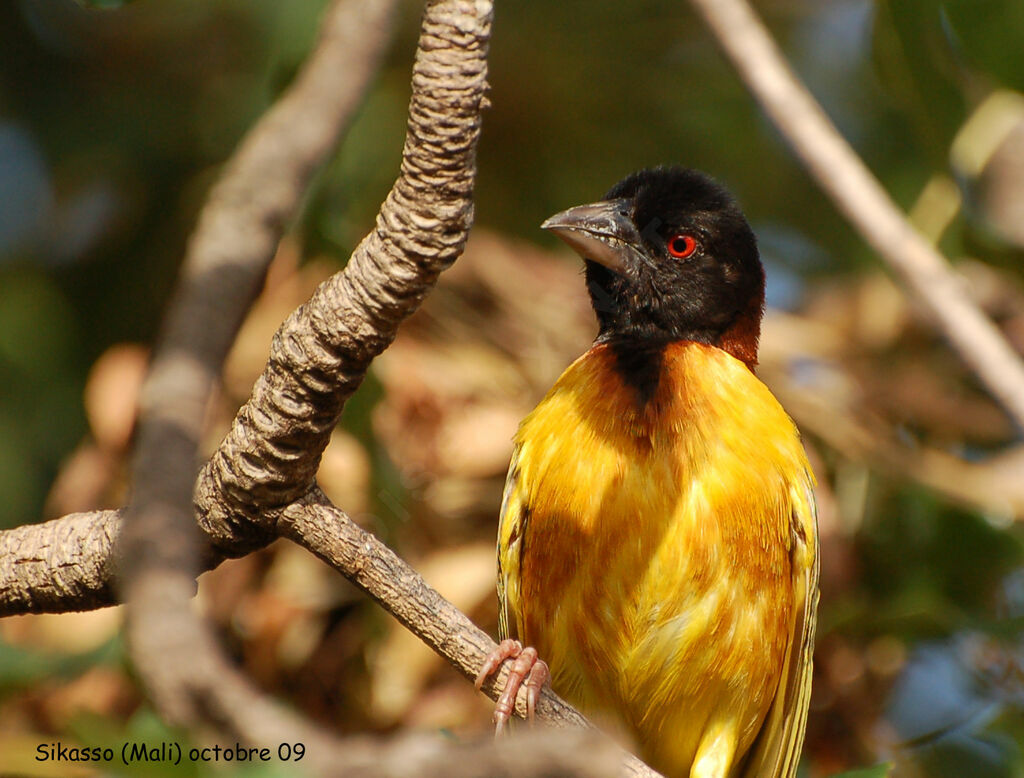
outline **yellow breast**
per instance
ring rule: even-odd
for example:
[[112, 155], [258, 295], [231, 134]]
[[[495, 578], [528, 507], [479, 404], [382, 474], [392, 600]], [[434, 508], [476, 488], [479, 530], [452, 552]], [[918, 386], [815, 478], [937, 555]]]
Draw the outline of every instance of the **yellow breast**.
[[611, 350], [598, 344], [569, 368], [521, 427], [502, 514], [498, 553], [508, 625], [551, 665], [555, 690], [588, 710], [610, 713], [637, 738], [648, 759], [667, 772], [687, 774], [694, 760], [738, 759], [753, 743], [778, 686], [794, 623], [792, 547], [795, 533], [808, 531], [793, 516], [806, 513], [808, 466], [794, 425], [764, 385], [741, 362], [715, 347], [683, 342], [666, 349], [657, 391], [643, 406], [615, 370]]

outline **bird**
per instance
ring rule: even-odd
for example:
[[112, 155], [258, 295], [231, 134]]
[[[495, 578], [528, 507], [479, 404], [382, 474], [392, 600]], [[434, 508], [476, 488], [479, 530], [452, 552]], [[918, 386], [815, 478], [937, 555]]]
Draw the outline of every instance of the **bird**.
[[494, 714], [499, 732], [512, 713], [519, 688], [524, 685], [531, 718], [544, 683], [583, 711], [622, 729], [651, 766], [669, 776], [696, 778], [793, 778], [801, 755], [810, 696], [819, 570], [814, 478], [796, 426], [755, 372], [765, 297], [765, 274], [753, 232], [732, 194], [708, 175], [684, 166], [663, 166], [636, 171], [613, 186], [600, 201], [562, 211], [541, 224], [579, 253], [599, 332], [591, 348], [571, 364], [517, 430], [500, 513], [497, 548], [500, 645], [480, 669], [478, 687], [507, 659], [515, 660]]

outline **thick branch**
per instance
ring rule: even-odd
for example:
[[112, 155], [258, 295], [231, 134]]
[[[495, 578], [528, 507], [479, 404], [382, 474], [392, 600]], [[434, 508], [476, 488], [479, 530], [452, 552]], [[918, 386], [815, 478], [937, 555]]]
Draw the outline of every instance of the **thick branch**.
[[[370, 361], [390, 344], [400, 322], [417, 307], [440, 273], [462, 252], [473, 216], [475, 153], [486, 89], [486, 58], [490, 3], [462, 1], [430, 4], [414, 69], [409, 124], [400, 176], [381, 208], [374, 231], [358, 246], [344, 271], [325, 282], [309, 302], [288, 318], [273, 340], [269, 362], [226, 439], [201, 476], [197, 498], [205, 513], [204, 528], [217, 544], [234, 555], [249, 550], [239, 539], [253, 532], [244, 525], [261, 522], [268, 508], [282, 507], [303, 495], [312, 483], [320, 458], [345, 402], [360, 384]], [[212, 494], [234, 501], [237, 515], [225, 514], [206, 504]]]
[[[287, 219], [294, 213], [318, 164], [334, 149], [376, 67], [388, 35], [389, 19], [396, 0], [369, 0], [365, 2], [335, 3], [326, 15], [318, 45], [292, 85], [245, 138], [212, 191], [190, 244], [173, 319], [165, 328], [163, 353], [154, 365], [145, 403], [151, 406], [172, 401], [177, 409], [165, 419], [172, 440], [168, 444], [157, 430], [157, 444], [146, 443], [154, 425], [142, 426], [138, 449], [148, 449], [152, 461], [136, 463], [147, 472], [159, 474], [155, 485], [166, 484], [166, 499], [192, 489], [197, 431], [209, 390], [225, 352], [279, 242]], [[98, 607], [119, 601], [112, 591], [114, 539], [119, 533], [120, 520], [111, 511], [69, 516], [51, 522], [0, 532], [0, 583], [0, 615], [34, 612], [60, 612]], [[209, 569], [221, 558], [211, 549], [204, 547], [202, 569]], [[208, 495], [207, 508], [227, 512], [219, 495]], [[253, 528], [247, 527], [249, 545], [255, 545]]]
[[14, 614], [89, 610], [115, 603], [114, 582], [113, 547], [120, 530], [120, 511], [98, 511], [72, 514], [42, 524], [22, 526], [0, 533], [0, 617]]
[[187, 254], [179, 288], [142, 393], [140, 426], [133, 466], [133, 498], [123, 515], [121, 546], [128, 637], [135, 663], [159, 709], [176, 724], [210, 722], [253, 743], [289, 737], [301, 740], [326, 757], [339, 748], [333, 739], [257, 693], [224, 659], [210, 633], [189, 608], [201, 548], [192, 510], [194, 471], [206, 402], [223, 360], [280, 239], [286, 221], [295, 212], [315, 168], [334, 147], [372, 75], [389, 32], [393, 0], [341, 0], [329, 9], [318, 46], [293, 86], [246, 138], [205, 205]]
[[943, 334], [1015, 421], [1019, 429], [1024, 430], [1024, 362], [965, 292], [965, 284], [939, 253], [915, 231], [873, 175], [839, 133], [820, 106], [787, 65], [779, 49], [746, 0], [691, 0], [739, 72], [740, 76], [818, 182], [865, 239], [892, 268], [929, 313]]

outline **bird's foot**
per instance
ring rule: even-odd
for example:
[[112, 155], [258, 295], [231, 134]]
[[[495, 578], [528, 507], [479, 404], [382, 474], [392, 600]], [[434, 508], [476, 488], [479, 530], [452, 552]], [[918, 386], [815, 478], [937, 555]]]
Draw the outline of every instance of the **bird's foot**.
[[476, 688], [480, 689], [485, 680], [497, 670], [506, 659], [514, 659], [504, 688], [497, 701], [493, 717], [496, 735], [500, 735], [514, 711], [516, 699], [520, 688], [525, 681], [527, 693], [527, 719], [531, 724], [534, 720], [536, 707], [543, 685], [550, 681], [550, 672], [547, 664], [540, 659], [535, 647], [524, 647], [518, 640], [504, 639], [499, 645], [487, 658], [475, 682]]

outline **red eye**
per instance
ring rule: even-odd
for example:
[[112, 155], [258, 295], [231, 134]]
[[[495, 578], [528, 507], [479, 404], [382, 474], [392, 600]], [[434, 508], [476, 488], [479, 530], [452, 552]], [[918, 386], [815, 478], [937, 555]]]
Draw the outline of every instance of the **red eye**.
[[677, 258], [686, 258], [692, 255], [697, 247], [697, 243], [694, 237], [690, 235], [680, 233], [672, 236], [668, 241], [667, 245], [670, 255]]

